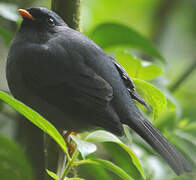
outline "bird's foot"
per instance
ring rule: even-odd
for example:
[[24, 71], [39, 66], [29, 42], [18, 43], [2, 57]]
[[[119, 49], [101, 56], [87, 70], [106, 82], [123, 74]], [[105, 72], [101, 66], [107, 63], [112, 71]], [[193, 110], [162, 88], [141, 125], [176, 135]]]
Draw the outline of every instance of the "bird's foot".
[[68, 148], [70, 156], [73, 154], [76, 148], [72, 143], [70, 137], [69, 139], [69, 135], [72, 135], [77, 136], [77, 133], [76, 132], [68, 131], [64, 133], [63, 132], [63, 136]]

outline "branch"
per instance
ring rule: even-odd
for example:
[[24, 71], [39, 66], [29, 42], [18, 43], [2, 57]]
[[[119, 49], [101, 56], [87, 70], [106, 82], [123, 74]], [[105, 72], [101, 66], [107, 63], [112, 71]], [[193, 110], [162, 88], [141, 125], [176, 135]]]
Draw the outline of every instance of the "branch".
[[[155, 15], [154, 13], [154, 18], [152, 19], [153, 25], [152, 24], [151, 40], [155, 43], [153, 44], [159, 45], [161, 43], [161, 39], [167, 25], [168, 20], [171, 14], [173, 9], [178, 1], [176, 0], [164, 0], [160, 1], [160, 6], [156, 9]], [[149, 60], [147, 61], [152, 61], [153, 57], [146, 54], [142, 54], [142, 59]]]
[[80, 16], [80, 0], [52, 0], [52, 10], [54, 11], [63, 18], [63, 19], [68, 25], [70, 27], [76, 30], [79, 30]]
[[160, 3], [160, 5], [156, 12], [154, 16], [154, 21], [153, 19], [154, 25], [152, 35], [152, 40], [158, 45], [160, 42], [166, 26], [169, 18], [171, 14], [173, 9], [178, 1], [176, 0], [162, 0]]
[[[79, 30], [80, 14], [80, 0], [52, 0], [52, 4], [51, 6], [53, 11], [54, 11], [59, 15], [60, 15], [67, 24], [70, 27], [76, 30]], [[58, 171], [57, 172], [60, 177], [63, 173], [66, 161], [64, 153], [58, 148], [56, 144], [49, 136], [45, 135], [44, 143], [45, 161], [45, 169], [48, 169], [54, 172]], [[49, 180], [51, 179], [46, 173], [45, 180]]]
[[196, 68], [196, 61], [194, 61], [190, 66], [179, 78], [170, 88], [170, 91], [174, 92], [175, 91], [176, 91], [183, 82], [189, 77], [191, 73], [193, 73]]
[[[172, 11], [178, 2], [178, 0], [162, 0], [161, 4], [160, 2], [160, 7], [158, 8], [156, 13], [154, 17], [155, 17], [154, 21], [153, 21], [155, 25], [154, 30], [152, 34], [152, 39], [157, 45], [160, 44], [161, 38], [167, 24], [168, 19], [170, 16], [172, 12]], [[174, 91], [178, 89], [181, 84], [185, 81], [194, 70], [196, 67], [196, 61], [191, 64], [191, 65], [179, 78], [170, 88], [170, 90], [174, 92]]]

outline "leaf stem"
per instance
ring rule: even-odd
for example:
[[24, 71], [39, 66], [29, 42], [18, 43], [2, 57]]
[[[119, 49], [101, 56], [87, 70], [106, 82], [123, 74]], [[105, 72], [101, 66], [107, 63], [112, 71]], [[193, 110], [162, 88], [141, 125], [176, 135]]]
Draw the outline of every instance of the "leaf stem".
[[74, 161], [75, 161], [79, 154], [79, 151], [76, 149], [70, 161], [69, 160], [66, 166], [62, 177], [61, 180], [64, 180], [66, 176], [69, 172], [73, 166], [74, 165]]
[[73, 163], [74, 166], [77, 166], [85, 164], [92, 164], [99, 165], [99, 163], [89, 159], [85, 159], [87, 160], [81, 160]]
[[68, 152], [69, 151], [64, 151], [65, 154], [68, 162], [71, 162], [71, 158]]

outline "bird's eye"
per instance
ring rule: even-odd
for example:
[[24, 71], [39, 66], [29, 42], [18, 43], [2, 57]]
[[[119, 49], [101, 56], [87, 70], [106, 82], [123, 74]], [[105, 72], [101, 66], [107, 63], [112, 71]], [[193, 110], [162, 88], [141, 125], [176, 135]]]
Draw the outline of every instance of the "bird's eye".
[[54, 26], [55, 24], [54, 19], [53, 18], [49, 18], [48, 20], [48, 24], [51, 26]]

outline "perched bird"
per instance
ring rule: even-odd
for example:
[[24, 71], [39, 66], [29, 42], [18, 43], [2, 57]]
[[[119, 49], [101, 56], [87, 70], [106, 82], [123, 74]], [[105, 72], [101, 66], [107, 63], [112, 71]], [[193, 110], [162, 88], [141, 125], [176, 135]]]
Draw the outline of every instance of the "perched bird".
[[26, 10], [20, 9], [19, 12], [23, 18], [23, 22], [12, 43], [9, 52], [6, 69], [7, 79], [10, 90], [14, 97], [31, 107], [52, 123], [59, 129], [64, 129], [78, 132], [97, 127], [101, 127], [119, 136], [123, 135], [122, 123], [127, 124], [161, 155], [167, 162], [177, 175], [181, 174], [185, 171], [190, 172], [191, 168], [180, 152], [172, 145], [168, 141], [140, 112], [134, 103], [134, 99], [147, 106], [135, 90], [133, 83], [122, 66], [117, 63], [112, 57], [107, 54], [97, 45], [91, 40], [83, 34], [68, 27], [66, 23], [54, 12], [45, 8], [40, 8], [34, 7]]

